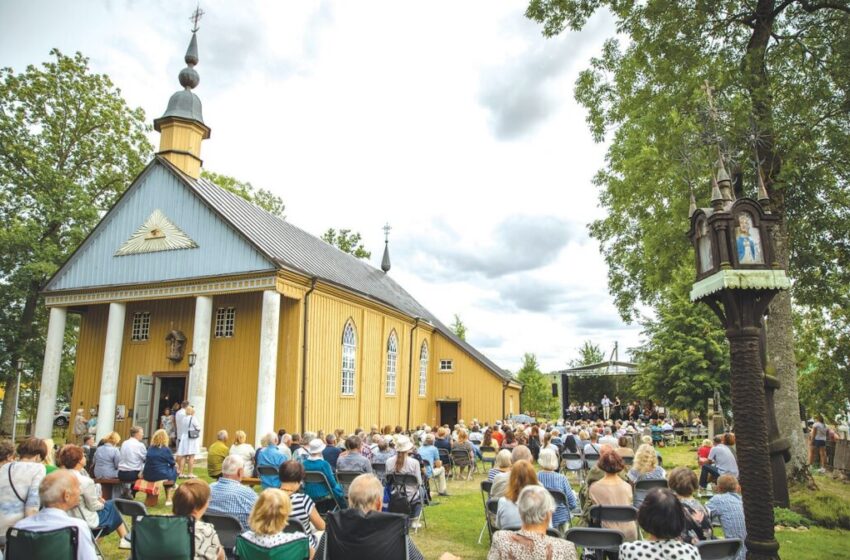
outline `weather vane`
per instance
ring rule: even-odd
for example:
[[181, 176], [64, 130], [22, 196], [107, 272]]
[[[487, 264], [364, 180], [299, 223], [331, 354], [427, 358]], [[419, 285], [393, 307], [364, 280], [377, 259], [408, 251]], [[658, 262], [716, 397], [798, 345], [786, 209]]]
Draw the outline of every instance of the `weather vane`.
[[392, 229], [388, 222], [384, 225], [382, 229], [383, 229], [385, 233], [385, 243], [388, 243], [388, 239], [389, 233]]
[[198, 31], [199, 29], [198, 23], [205, 13], [202, 9], [201, 11], [199, 4], [198, 4], [195, 10], [192, 15], [189, 19], [193, 22], [193, 27], [192, 32], [194, 33]]

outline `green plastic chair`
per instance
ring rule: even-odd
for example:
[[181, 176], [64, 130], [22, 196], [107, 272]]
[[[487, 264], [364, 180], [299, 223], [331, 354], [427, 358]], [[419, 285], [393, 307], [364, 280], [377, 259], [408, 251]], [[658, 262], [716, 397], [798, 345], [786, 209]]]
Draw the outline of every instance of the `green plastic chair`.
[[270, 548], [263, 547], [249, 541], [240, 535], [236, 541], [236, 555], [239, 560], [309, 560], [309, 542], [307, 538], [301, 538], [276, 547]]
[[6, 534], [6, 558], [12, 559], [17, 558], [49, 558], [53, 560], [76, 560], [79, 538], [77, 527], [65, 527], [65, 528], [49, 531], [33, 531], [21, 529], [9, 528]]
[[194, 556], [194, 520], [186, 516], [162, 516], [148, 515], [134, 517], [133, 522], [131, 543], [132, 547], [132, 559], [137, 560], [191, 560]]

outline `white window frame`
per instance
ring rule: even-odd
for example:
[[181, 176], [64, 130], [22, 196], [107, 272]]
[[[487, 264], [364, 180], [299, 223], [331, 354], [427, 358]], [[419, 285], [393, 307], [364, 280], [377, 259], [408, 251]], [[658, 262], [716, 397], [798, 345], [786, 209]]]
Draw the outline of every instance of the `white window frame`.
[[454, 371], [453, 366], [453, 359], [441, 359], [440, 362], [439, 372], [450, 372]]
[[131, 341], [136, 342], [144, 342], [149, 340], [150, 336], [150, 317], [151, 313], [147, 311], [134, 312], [131, 333]]
[[225, 338], [233, 338], [235, 335], [235, 326], [236, 308], [232, 306], [228, 307], [221, 307], [217, 308], [216, 312], [214, 332], [214, 337], [218, 339]]
[[418, 393], [419, 397], [425, 397], [427, 393], [427, 378], [428, 356], [428, 350], [427, 343], [424, 340], [420, 348], [420, 356], [419, 363], [420, 361], [419, 378], [419, 389]]
[[395, 331], [392, 331], [388, 339], [387, 346], [387, 359], [386, 382], [386, 396], [395, 396], [397, 388], [397, 367], [398, 345], [397, 337]]
[[341, 394], [345, 396], [353, 396], [355, 392], [356, 366], [356, 355], [357, 337], [355, 328], [352, 321], [347, 321], [344, 328], [342, 340], [342, 361]]

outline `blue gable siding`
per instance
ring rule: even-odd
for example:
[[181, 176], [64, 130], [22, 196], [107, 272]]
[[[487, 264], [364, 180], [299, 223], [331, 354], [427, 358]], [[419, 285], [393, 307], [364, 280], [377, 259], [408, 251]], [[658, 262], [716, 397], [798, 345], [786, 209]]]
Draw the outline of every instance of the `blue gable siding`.
[[[155, 162], [137, 181], [96, 227], [93, 233], [50, 282], [46, 291], [77, 289], [103, 286], [146, 283], [251, 272], [276, 269], [274, 265], [202, 202], [200, 198], [160, 163]], [[195, 248], [120, 256], [114, 256], [116, 252], [157, 208], [161, 210], [170, 221], [199, 245]]]

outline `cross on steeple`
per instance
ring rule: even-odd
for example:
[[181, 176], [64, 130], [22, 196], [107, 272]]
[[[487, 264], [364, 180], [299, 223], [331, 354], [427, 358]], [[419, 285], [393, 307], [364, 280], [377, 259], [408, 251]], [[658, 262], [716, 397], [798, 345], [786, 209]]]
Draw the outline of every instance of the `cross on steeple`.
[[392, 228], [391, 227], [387, 222], [383, 228], [382, 228], [385, 234], [385, 244], [388, 243], [388, 239], [389, 233], [390, 232]]
[[192, 15], [189, 19], [193, 22], [193, 27], [192, 32], [194, 33], [198, 31], [199, 27], [198, 23], [205, 13], [202, 9], [201, 11], [199, 4], [198, 4], [195, 10]]

